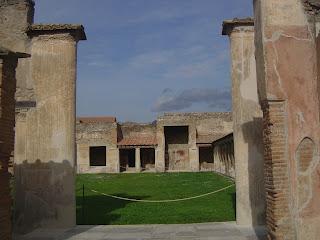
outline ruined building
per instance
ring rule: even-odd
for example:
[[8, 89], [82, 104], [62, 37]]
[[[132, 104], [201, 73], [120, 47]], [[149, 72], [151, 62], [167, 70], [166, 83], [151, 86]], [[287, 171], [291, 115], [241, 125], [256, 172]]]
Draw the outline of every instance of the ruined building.
[[[231, 152], [224, 148], [221, 141], [218, 145], [217, 140], [228, 135], [232, 132], [232, 118], [230, 113], [167, 113], [160, 117], [153, 123], [148, 124], [128, 123], [117, 123], [115, 117], [78, 118], [77, 125], [77, 173], [89, 173], [106, 172], [113, 173], [130, 171], [130, 172], [153, 171], [159, 172], [170, 171], [217, 171], [234, 177], [234, 167], [233, 154], [227, 154]], [[232, 143], [226, 145], [232, 147]]]
[[[237, 216], [237, 223], [244, 225], [267, 225], [269, 240], [319, 240], [320, 208], [320, 161], [319, 156], [320, 134], [320, 63], [320, 51], [319, 22], [320, 4], [318, 0], [254, 0], [254, 19], [233, 19], [224, 22], [223, 33], [230, 38], [232, 64], [233, 134], [207, 140], [205, 135], [216, 134], [215, 127], [231, 123], [223, 120], [213, 125], [211, 117], [204, 119], [201, 115], [168, 114], [161, 117], [152, 125], [118, 124], [114, 118], [102, 119], [79, 119], [77, 133], [78, 171], [109, 171], [120, 172], [122, 165], [125, 171], [134, 169], [138, 171], [154, 169], [155, 171], [178, 170], [198, 171], [204, 168], [211, 168], [209, 160], [201, 161], [201, 153], [207, 156], [208, 148], [213, 145], [214, 156], [220, 153], [222, 163], [232, 155], [232, 142], [234, 142]], [[11, 226], [18, 232], [26, 233], [38, 228], [66, 228], [75, 226], [75, 202], [74, 189], [76, 163], [76, 129], [75, 106], [76, 60], [77, 41], [86, 39], [82, 25], [33, 24], [34, 2], [30, 0], [0, 0], [0, 239], [11, 239]], [[15, 209], [13, 218], [11, 214], [12, 199], [10, 193], [8, 166], [13, 153], [14, 142]], [[103, 167], [89, 166], [91, 154], [93, 165], [107, 164]], [[16, 103], [13, 97], [16, 89]], [[16, 133], [14, 138], [14, 119]], [[105, 156], [101, 162], [100, 155]]]

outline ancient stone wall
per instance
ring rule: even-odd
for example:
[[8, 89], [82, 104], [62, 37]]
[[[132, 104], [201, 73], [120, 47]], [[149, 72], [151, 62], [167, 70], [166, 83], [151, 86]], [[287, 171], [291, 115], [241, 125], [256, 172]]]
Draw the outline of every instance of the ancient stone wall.
[[164, 126], [165, 144], [165, 165], [167, 171], [188, 171], [190, 167], [189, 148], [190, 147], [189, 142], [189, 126]]
[[200, 171], [199, 158], [199, 150], [196, 142], [207, 143], [211, 144], [215, 140], [231, 132], [232, 132], [232, 118], [230, 113], [166, 113], [157, 119], [157, 139], [158, 147], [156, 153], [156, 170], [161, 172], [165, 171], [166, 161], [165, 162], [166, 157], [165, 153], [166, 148], [165, 133], [165, 127], [184, 126], [188, 126], [189, 137], [188, 148], [189, 167], [187, 167], [188, 171]]
[[[118, 170], [117, 163], [115, 167], [113, 163], [120, 158], [113, 152], [118, 152], [117, 147], [117, 140], [118, 136], [117, 131], [117, 123], [115, 119], [110, 121], [105, 121], [103, 120], [92, 122], [85, 121], [83, 122], [80, 117], [77, 122], [76, 129], [77, 155], [77, 172], [80, 173], [85, 172], [89, 173], [106, 172], [111, 172], [115, 169]], [[106, 146], [106, 166], [104, 167], [101, 166], [97, 167], [90, 167], [89, 160], [89, 152], [92, 146]]]
[[319, 133], [320, 129], [319, 114], [319, 84], [317, 47], [318, 25], [317, 15], [319, 8], [319, 1], [311, 1], [289, 0], [285, 1], [269, 0], [255, 0], [254, 5], [256, 26], [255, 31], [255, 36], [259, 98], [264, 115], [265, 174], [266, 183], [267, 219], [267, 225], [270, 239], [307, 239], [314, 240], [319, 238], [320, 210], [319, 201], [320, 197], [319, 182], [320, 163], [319, 158]]
[[120, 140], [127, 137], [151, 136], [155, 136], [156, 132], [156, 124], [148, 123], [145, 124], [141, 123], [126, 122], [124, 123], [120, 123], [119, 126], [119, 133], [118, 131], [119, 137], [118, 135], [119, 139]]

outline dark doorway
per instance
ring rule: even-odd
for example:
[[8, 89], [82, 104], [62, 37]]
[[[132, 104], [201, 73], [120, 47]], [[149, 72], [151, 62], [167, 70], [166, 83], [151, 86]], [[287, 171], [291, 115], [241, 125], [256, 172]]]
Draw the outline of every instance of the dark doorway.
[[106, 147], [104, 146], [93, 146], [95, 147], [90, 147], [90, 166], [106, 166]]
[[125, 171], [129, 169], [127, 168], [135, 168], [135, 150], [134, 148], [132, 149], [120, 149], [120, 169], [121, 171]]
[[199, 147], [199, 155], [200, 169], [204, 171], [214, 170], [214, 164], [213, 147], [211, 146], [201, 146], [203, 147]]
[[164, 126], [165, 142], [165, 164], [166, 170], [187, 170], [189, 167], [189, 126]]
[[155, 168], [155, 149], [153, 148], [142, 148], [140, 149], [141, 163], [142, 171], [146, 171], [151, 170]]

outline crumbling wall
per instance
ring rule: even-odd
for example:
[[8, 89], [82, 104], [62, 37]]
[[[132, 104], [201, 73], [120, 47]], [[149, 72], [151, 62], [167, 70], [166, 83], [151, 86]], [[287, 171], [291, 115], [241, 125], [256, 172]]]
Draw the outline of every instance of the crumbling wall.
[[190, 163], [189, 154], [189, 126], [167, 126], [164, 128], [165, 140], [165, 152], [166, 170], [171, 171], [175, 170], [178, 171], [185, 171], [189, 170]]
[[[77, 157], [77, 173], [83, 173], [85, 172], [90, 173], [105, 172], [112, 171], [115, 167], [117, 170], [118, 166], [114, 166], [115, 158], [118, 159], [117, 154], [112, 153], [117, 151], [117, 122], [103, 122], [105, 121], [97, 122], [83, 122], [83, 123], [78, 120], [76, 126]], [[106, 167], [90, 167], [89, 158], [89, 152], [90, 146], [106, 146]]]
[[317, 23], [318, 1], [289, 0], [285, 1], [271, 0], [255, 0], [254, 4], [256, 29], [255, 27], [257, 68], [259, 98], [264, 115], [265, 176], [266, 181], [267, 225], [270, 239], [319, 239], [320, 209], [319, 170], [320, 172], [319, 149], [320, 126], [319, 117], [319, 79], [317, 67]]
[[155, 136], [156, 132], [156, 125], [152, 123], [148, 123], [144, 124], [145, 123], [124, 122], [119, 124], [119, 140], [124, 139], [122, 138], [132, 137]]
[[219, 138], [231, 132], [232, 130], [232, 120], [231, 113], [219, 113], [215, 112], [209, 113], [203, 112], [205, 113], [166, 113], [163, 115], [158, 117], [157, 122], [157, 139], [158, 147], [156, 151], [156, 170], [162, 172], [160, 171], [165, 171], [165, 158], [166, 160], [165, 152], [166, 148], [164, 131], [165, 127], [176, 126], [188, 126], [189, 130], [189, 147], [188, 154], [190, 163], [187, 171], [200, 171], [199, 158], [199, 152], [197, 144], [199, 142], [203, 143], [202, 140], [205, 140], [205, 143], [211, 144], [214, 140]]
[[197, 137], [206, 136], [211, 136], [211, 139], [212, 138], [210, 143], [212, 143], [212, 141], [217, 139], [230, 133], [233, 131], [233, 127], [232, 114], [227, 112], [225, 112], [220, 113], [199, 113], [195, 114], [191, 117], [195, 119], [196, 125]]

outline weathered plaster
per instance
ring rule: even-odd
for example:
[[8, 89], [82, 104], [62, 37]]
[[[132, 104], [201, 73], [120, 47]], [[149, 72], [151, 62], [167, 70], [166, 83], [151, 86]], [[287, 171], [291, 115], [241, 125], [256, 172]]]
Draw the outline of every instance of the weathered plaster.
[[241, 225], [261, 225], [265, 224], [265, 203], [263, 169], [262, 121], [262, 113], [259, 105], [257, 87], [256, 68], [254, 38], [254, 28], [252, 19], [249, 18], [245, 19], [237, 19], [225, 21], [223, 25], [223, 33], [229, 35], [231, 48], [232, 95], [233, 113], [233, 126], [234, 146], [236, 181], [236, 190], [237, 194], [236, 203], [236, 209], [237, 223]]
[[[259, 60], [258, 81], [260, 82], [259, 95], [261, 105], [264, 112], [265, 130], [265, 142], [266, 146], [265, 153], [268, 160], [266, 167], [266, 178], [274, 179], [274, 182], [268, 181], [267, 190], [267, 219], [273, 220], [268, 222], [269, 237], [273, 239], [317, 239], [319, 235], [320, 207], [314, 204], [320, 193], [319, 186], [314, 183], [319, 179], [317, 171], [319, 164], [319, 101], [316, 32], [316, 24], [309, 12], [305, 9], [304, 1], [297, 0], [277, 1], [255, 0], [255, 20], [257, 24], [256, 33], [256, 56]], [[315, 156], [306, 173], [299, 171], [298, 151], [301, 141], [308, 137], [314, 144]], [[278, 111], [274, 106], [282, 102], [282, 109]], [[305, 152], [301, 155], [304, 159], [309, 153]]]

